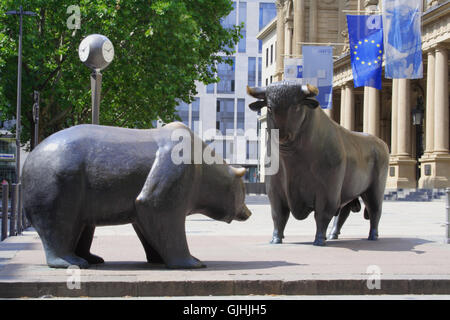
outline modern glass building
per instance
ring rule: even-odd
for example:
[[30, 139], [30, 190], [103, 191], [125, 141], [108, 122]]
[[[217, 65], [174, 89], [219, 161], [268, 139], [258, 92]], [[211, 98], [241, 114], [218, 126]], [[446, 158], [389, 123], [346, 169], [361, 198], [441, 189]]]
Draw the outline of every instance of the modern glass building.
[[224, 27], [229, 27], [245, 23], [242, 32], [243, 37], [235, 47], [235, 53], [232, 66], [223, 63], [217, 66], [218, 77], [221, 79], [219, 83], [207, 85], [200, 83], [196, 84], [198, 93], [193, 103], [189, 105], [182, 103], [178, 106], [178, 113], [184, 123], [197, 133], [208, 143], [212, 143], [217, 153], [221, 154], [229, 163], [242, 166], [248, 168], [245, 180], [249, 182], [258, 182], [258, 117], [256, 113], [247, 108], [248, 104], [255, 100], [246, 94], [246, 86], [261, 86], [262, 80], [262, 43], [255, 38], [261, 29], [276, 16], [275, 0], [247, 0], [247, 1], [233, 1], [233, 11], [221, 22]]

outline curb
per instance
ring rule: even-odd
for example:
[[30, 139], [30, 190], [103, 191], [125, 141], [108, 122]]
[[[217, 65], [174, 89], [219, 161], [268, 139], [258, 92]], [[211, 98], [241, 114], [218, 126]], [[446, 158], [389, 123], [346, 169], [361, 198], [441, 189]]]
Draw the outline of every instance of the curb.
[[192, 296], [227, 296], [250, 295], [385, 295], [401, 295], [450, 294], [450, 279], [382, 279], [380, 289], [368, 289], [366, 279], [342, 279], [324, 280], [318, 279], [316, 280], [295, 280], [291, 281], [275, 280], [246, 280], [224, 281], [153, 281], [131, 282], [107, 282], [91, 281], [81, 283], [80, 289], [68, 289], [66, 282], [0, 282], [0, 298], [36, 298], [45, 296], [64, 297], [137, 297]]

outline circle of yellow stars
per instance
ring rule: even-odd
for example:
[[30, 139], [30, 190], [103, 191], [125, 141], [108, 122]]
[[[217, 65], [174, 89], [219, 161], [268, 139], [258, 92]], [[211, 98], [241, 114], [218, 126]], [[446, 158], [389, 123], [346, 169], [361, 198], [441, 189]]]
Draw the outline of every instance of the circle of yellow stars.
[[[362, 40], [357, 43], [359, 44], [354, 46], [354, 52], [353, 52], [355, 56], [357, 61], [359, 61], [363, 65], [365, 65], [367, 62], [367, 65], [371, 66], [373, 64], [375, 65], [381, 62], [382, 56], [381, 58], [382, 51], [380, 47], [380, 44], [376, 44], [376, 46], [378, 49], [378, 54], [380, 54], [381, 55], [377, 56], [377, 59], [372, 61], [366, 61], [362, 60], [360, 61], [360, 58], [356, 55], [358, 54], [357, 50], [359, 46], [363, 44]], [[369, 41], [370, 40], [366, 39], [364, 41], [365, 43], [369, 43]], [[373, 44], [375, 44], [375, 41], [373, 40], [370, 41]]]

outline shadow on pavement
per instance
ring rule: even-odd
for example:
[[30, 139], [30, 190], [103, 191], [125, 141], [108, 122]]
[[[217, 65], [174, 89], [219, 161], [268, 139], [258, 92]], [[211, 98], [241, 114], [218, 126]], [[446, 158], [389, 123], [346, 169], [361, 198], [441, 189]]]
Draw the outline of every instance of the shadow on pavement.
[[380, 238], [376, 241], [370, 241], [366, 239], [347, 239], [327, 240], [327, 246], [330, 247], [345, 248], [354, 251], [393, 251], [414, 252], [418, 254], [424, 253], [426, 251], [416, 250], [415, 247], [425, 244], [432, 243], [434, 242], [429, 240], [418, 238]]
[[285, 261], [205, 261], [201, 260], [206, 266], [206, 268], [194, 269], [168, 269], [162, 264], [153, 264], [145, 262], [140, 262], [132, 261], [134, 262], [120, 261], [107, 261], [103, 264], [92, 266], [88, 269], [111, 271], [123, 271], [146, 270], [156, 270], [160, 271], [164, 270], [171, 271], [180, 271], [187, 270], [191, 271], [214, 270], [244, 270], [265, 269], [288, 266], [293, 266], [297, 265], [300, 266], [305, 264], [298, 264]]

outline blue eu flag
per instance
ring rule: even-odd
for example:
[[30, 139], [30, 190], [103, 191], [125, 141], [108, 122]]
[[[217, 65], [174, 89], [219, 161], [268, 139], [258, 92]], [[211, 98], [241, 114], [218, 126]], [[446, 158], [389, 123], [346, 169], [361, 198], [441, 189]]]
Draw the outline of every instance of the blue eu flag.
[[347, 15], [347, 19], [351, 59], [354, 81], [354, 87], [367, 86], [376, 88], [381, 90], [382, 61], [383, 53], [383, 38], [382, 19], [380, 15]]

